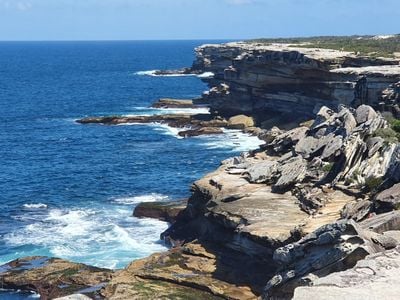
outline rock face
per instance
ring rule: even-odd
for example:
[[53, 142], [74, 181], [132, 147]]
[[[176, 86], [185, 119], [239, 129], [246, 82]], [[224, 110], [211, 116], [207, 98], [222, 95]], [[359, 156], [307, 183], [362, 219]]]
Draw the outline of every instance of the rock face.
[[324, 299], [344, 299], [348, 300], [361, 299], [397, 299], [400, 292], [400, 279], [398, 275], [400, 271], [400, 248], [398, 247], [395, 249], [366, 256], [366, 259], [360, 261], [351, 269], [342, 272], [334, 273], [325, 277], [318, 279], [313, 282], [313, 286], [307, 287], [300, 287], [295, 290], [293, 300]]
[[91, 297], [95, 297], [100, 295], [100, 291], [107, 283], [111, 278], [113, 272], [110, 270], [93, 267], [82, 264], [72, 263], [58, 258], [38, 257], [27, 257], [29, 258], [18, 259], [11, 262], [0, 267], [0, 275], [1, 287], [7, 289], [13, 289], [33, 291], [40, 294], [42, 299], [51, 299], [76, 293], [84, 294]]
[[[268, 282], [265, 290], [264, 299], [278, 298], [287, 299], [291, 298], [293, 291], [297, 286], [308, 285], [312, 276], [321, 276], [340, 270], [347, 269], [353, 267], [356, 262], [364, 258], [369, 254], [383, 251], [384, 247], [374, 242], [374, 234], [365, 231], [353, 221], [343, 221], [326, 225], [306, 236], [297, 242], [275, 250], [273, 258], [277, 263], [281, 265], [281, 271]], [[394, 248], [398, 242], [395, 240]]]
[[382, 102], [379, 103], [383, 110], [392, 112], [393, 114], [396, 118], [400, 118], [400, 82], [399, 82], [392, 84], [386, 89], [382, 91], [382, 96], [381, 94]]
[[[168, 252], [155, 254], [146, 259], [138, 260], [132, 263], [124, 270], [116, 274], [104, 290], [103, 295], [108, 299], [233, 299], [237, 300], [248, 299], [256, 299], [256, 291], [262, 288], [263, 283], [260, 279], [268, 275], [267, 265], [251, 259], [245, 254], [239, 255], [233, 251], [221, 251], [214, 245], [190, 243], [182, 247], [173, 249]], [[244, 271], [251, 268], [252, 273]]]
[[171, 223], [174, 223], [179, 215], [185, 208], [187, 204], [187, 199], [183, 200], [163, 202], [144, 202], [137, 205], [134, 210], [133, 216], [140, 218], [152, 218]]
[[[390, 85], [400, 80], [400, 68], [398, 59], [376, 59], [357, 56], [353, 53], [333, 50], [305, 48], [301, 48], [286, 44], [229, 43], [220, 45], [204, 45], [196, 49], [196, 60], [193, 65], [194, 70], [212, 71], [215, 75], [213, 80], [207, 79], [212, 88], [203, 97], [209, 102], [212, 112], [226, 116], [241, 114], [252, 115], [261, 122], [270, 111], [276, 112], [311, 116], [315, 110], [324, 105], [335, 110], [339, 104], [352, 105], [366, 104], [378, 107], [382, 92]], [[391, 91], [385, 91], [386, 99], [397, 99]]]
[[[217, 243], [227, 249], [269, 261], [269, 270], [277, 269], [278, 273], [268, 282], [266, 298], [278, 296], [291, 297], [294, 290], [308, 274], [317, 273], [321, 276], [334, 271], [350, 268], [359, 260], [370, 254], [397, 245], [393, 239], [380, 235], [383, 231], [370, 232], [381, 226], [397, 224], [397, 217], [377, 217], [373, 224], [360, 227], [353, 220], [362, 221], [376, 208], [371, 193], [385, 185], [385, 178], [397, 163], [396, 144], [386, 142], [374, 133], [388, 125], [381, 115], [368, 106], [361, 106], [356, 110], [341, 107], [337, 113], [323, 106], [310, 127], [301, 127], [285, 132], [277, 132], [269, 137], [269, 142], [260, 150], [224, 161], [220, 168], [194, 183], [191, 197], [185, 210], [187, 219], [179, 220], [163, 234], [163, 238], [175, 245], [196, 239], [203, 243]], [[336, 222], [343, 217], [351, 220]]]

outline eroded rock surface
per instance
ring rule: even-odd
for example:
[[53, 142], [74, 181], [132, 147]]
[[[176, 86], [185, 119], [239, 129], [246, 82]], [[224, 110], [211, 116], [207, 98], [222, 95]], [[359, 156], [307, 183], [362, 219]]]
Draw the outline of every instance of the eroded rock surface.
[[325, 277], [317, 279], [313, 282], [313, 286], [307, 287], [298, 287], [294, 292], [294, 300], [325, 299], [346, 299], [350, 300], [367, 299], [397, 299], [400, 292], [400, 278], [398, 275], [400, 271], [400, 248], [398, 247], [395, 249], [370, 255], [364, 259], [359, 261], [353, 268], [342, 272], [333, 273]]
[[0, 267], [0, 277], [1, 287], [7, 289], [14, 289], [32, 291], [40, 294], [42, 299], [53, 299], [58, 297], [67, 296], [74, 293], [80, 293], [93, 298], [100, 295], [100, 291], [108, 282], [111, 278], [113, 272], [109, 270], [66, 261], [58, 258], [40, 257], [28, 257], [15, 260]]
[[351, 106], [357, 106], [364, 103], [379, 107], [383, 107], [379, 104], [383, 90], [384, 100], [394, 108], [393, 101], [398, 102], [396, 86], [390, 85], [397, 83], [400, 79], [399, 59], [384, 59], [358, 56], [354, 53], [327, 49], [316, 49], [283, 44], [228, 43], [220, 45], [204, 45], [196, 49], [196, 60], [192, 68], [214, 72], [214, 79], [206, 79], [212, 88], [203, 97], [208, 101], [213, 112], [227, 116], [242, 114], [252, 115], [260, 120], [266, 120], [270, 112], [312, 116], [316, 109], [322, 106], [335, 108], [340, 104]]

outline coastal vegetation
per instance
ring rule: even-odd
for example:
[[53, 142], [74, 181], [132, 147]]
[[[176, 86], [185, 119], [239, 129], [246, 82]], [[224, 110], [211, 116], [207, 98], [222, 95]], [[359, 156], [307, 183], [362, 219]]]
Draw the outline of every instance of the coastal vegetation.
[[292, 44], [297, 47], [312, 48], [332, 49], [353, 52], [362, 56], [368, 56], [377, 57], [381, 56], [386, 57], [395, 57], [400, 55], [400, 34], [395, 35], [381, 36], [371, 36], [373, 35], [363, 36], [358, 35], [350, 36], [325, 36], [315, 37], [293, 38], [260, 39], [249, 40], [248, 42], [254, 42], [266, 44], [279, 43]]

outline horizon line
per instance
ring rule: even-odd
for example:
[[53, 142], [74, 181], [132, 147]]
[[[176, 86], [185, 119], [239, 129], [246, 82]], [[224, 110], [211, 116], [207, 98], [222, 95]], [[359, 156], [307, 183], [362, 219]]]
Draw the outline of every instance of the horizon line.
[[223, 38], [220, 39], [216, 38], [200, 38], [198, 39], [62, 39], [56, 40], [46, 39], [18, 40], [0, 40], [0, 42], [123, 42], [144, 41], [241, 41], [250, 40], [254, 38], [237, 39]]

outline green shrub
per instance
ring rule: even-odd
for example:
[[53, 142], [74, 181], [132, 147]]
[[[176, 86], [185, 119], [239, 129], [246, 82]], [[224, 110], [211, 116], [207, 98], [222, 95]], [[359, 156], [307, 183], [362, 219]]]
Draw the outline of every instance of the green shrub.
[[323, 169], [324, 172], [330, 172], [332, 169], [333, 168], [333, 164], [331, 163], [327, 163], [329, 164], [324, 165], [322, 169]]
[[369, 191], [372, 191], [376, 189], [382, 184], [383, 180], [381, 177], [376, 177], [370, 176], [372, 177], [366, 178], [365, 183], [365, 184]]
[[395, 119], [390, 122], [391, 126], [391, 127], [396, 133], [400, 134], [400, 120], [396, 119]]
[[375, 137], [379, 137], [383, 138], [386, 143], [397, 143], [398, 141], [398, 133], [394, 130], [391, 128], [382, 128], [375, 131], [374, 134]]
[[265, 39], [250, 40], [249, 42], [254, 42], [267, 44], [276, 43], [288, 43], [298, 47], [306, 47], [341, 50], [354, 52], [362, 55], [366, 55], [372, 57], [384, 56], [387, 57], [394, 57], [394, 52], [400, 52], [400, 35], [395, 35], [386, 39], [376, 39], [372, 36], [329, 36], [317, 37], [295, 38]]

